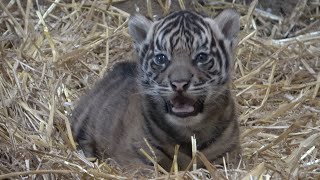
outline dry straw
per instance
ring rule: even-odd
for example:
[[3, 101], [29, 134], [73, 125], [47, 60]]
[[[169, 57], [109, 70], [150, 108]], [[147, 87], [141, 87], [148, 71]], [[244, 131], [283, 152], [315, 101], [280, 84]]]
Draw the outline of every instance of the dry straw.
[[[166, 172], [156, 162], [156, 156], [151, 148], [142, 150], [155, 165], [155, 169], [145, 168], [124, 170], [111, 159], [91, 162], [76, 150], [76, 144], [72, 137], [68, 116], [78, 98], [117, 61], [132, 60], [132, 44], [127, 32], [128, 11], [117, 9], [117, 1], [96, 0], [92, 1], [63, 0], [39, 1], [6, 0], [0, 2], [0, 169], [0, 179], [12, 178], [75, 179], [83, 178], [108, 179], [130, 179], [134, 177], [160, 179], [205, 179], [209, 178], [216, 179], [320, 179], [320, 94], [319, 90], [320, 84], [320, 0], [298, 0], [294, 8], [283, 16], [279, 13], [262, 10], [257, 0], [248, 5], [218, 1], [204, 1], [192, 4], [193, 8], [213, 16], [220, 10], [231, 7], [240, 11], [242, 29], [234, 64], [234, 93], [238, 103], [241, 128], [241, 143], [243, 155], [240, 166], [228, 164], [228, 156], [225, 157], [224, 167], [213, 166], [200, 152], [194, 152], [194, 157], [187, 170], [178, 171], [177, 164], [173, 162], [173, 172]], [[171, 4], [176, 1], [154, 1], [145, 2], [150, 17], [155, 3], [160, 3], [164, 13], [169, 13]], [[203, 162], [205, 169], [192, 169], [193, 162]], [[184, 9], [188, 1], [178, 0], [179, 6]], [[175, 157], [179, 156], [177, 147]]]

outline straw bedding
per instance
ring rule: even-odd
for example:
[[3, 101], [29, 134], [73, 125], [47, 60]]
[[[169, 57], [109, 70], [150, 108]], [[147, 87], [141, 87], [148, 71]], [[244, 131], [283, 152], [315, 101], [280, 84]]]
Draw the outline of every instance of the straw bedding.
[[[133, 60], [132, 44], [127, 31], [127, 22], [129, 13], [116, 7], [118, 2], [98, 0], [90, 1], [63, 0], [47, 1], [35, 1], [8, 0], [0, 2], [0, 160], [0, 179], [12, 178], [17, 179], [27, 178], [46, 179], [76, 179], [80, 178], [115, 179], [147, 178], [164, 179], [168, 178], [201, 179], [320, 179], [320, 173], [320, 40], [320, 0], [301, 0], [288, 3], [293, 8], [283, 13], [261, 8], [264, 1], [260, 4], [255, 0], [246, 5], [242, 2], [201, 1], [192, 5], [193, 10], [204, 11], [212, 17], [223, 8], [236, 8], [241, 14], [241, 31], [234, 66], [233, 90], [238, 103], [239, 121], [241, 128], [241, 143], [243, 155], [241, 164], [231, 166], [227, 160], [224, 167], [217, 167], [207, 164], [206, 169], [189, 169], [188, 171], [162, 172], [152, 168], [138, 168], [124, 170], [111, 159], [101, 161], [85, 158], [76, 148], [76, 143], [72, 138], [68, 116], [79, 98], [83, 94], [118, 61]], [[149, 1], [144, 2], [150, 15], [153, 6], [161, 1]], [[167, 12], [170, 7], [167, 1], [162, 1], [162, 11]], [[186, 0], [172, 1], [184, 9]], [[207, 161], [198, 152], [197, 159]]]

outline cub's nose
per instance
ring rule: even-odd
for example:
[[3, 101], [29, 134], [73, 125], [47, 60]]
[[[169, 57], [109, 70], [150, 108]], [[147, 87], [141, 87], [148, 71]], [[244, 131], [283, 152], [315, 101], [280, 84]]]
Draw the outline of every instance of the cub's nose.
[[183, 80], [181, 81], [176, 81], [170, 82], [170, 84], [173, 90], [176, 91], [185, 91], [189, 88], [190, 82], [191, 81], [187, 81]]

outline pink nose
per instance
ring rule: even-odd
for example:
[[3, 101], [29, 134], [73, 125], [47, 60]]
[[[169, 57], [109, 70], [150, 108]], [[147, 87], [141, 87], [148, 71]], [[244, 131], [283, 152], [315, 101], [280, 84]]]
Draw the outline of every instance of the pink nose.
[[184, 91], [188, 89], [189, 85], [189, 81], [175, 81], [170, 83], [173, 90], [178, 91]]

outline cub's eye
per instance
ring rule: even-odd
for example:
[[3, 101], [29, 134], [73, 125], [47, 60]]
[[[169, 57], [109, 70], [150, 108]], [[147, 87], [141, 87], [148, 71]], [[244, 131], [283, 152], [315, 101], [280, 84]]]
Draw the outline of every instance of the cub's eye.
[[155, 56], [154, 60], [155, 64], [162, 66], [166, 64], [168, 60], [167, 56], [163, 54], [159, 54]]
[[198, 65], [200, 65], [208, 63], [208, 61], [209, 59], [207, 54], [203, 53], [199, 53], [196, 57], [195, 60]]

